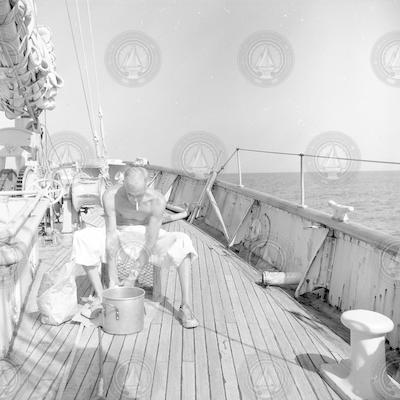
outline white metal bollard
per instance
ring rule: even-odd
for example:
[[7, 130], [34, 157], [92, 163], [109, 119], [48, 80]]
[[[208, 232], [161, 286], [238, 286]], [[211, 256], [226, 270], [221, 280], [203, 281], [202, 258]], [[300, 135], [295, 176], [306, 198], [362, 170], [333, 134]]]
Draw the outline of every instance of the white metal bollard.
[[344, 360], [338, 364], [324, 364], [320, 367], [320, 371], [325, 380], [337, 391], [339, 395], [345, 399], [354, 400], [364, 400], [391, 399], [400, 398], [400, 385], [386, 375], [385, 344], [385, 335], [393, 330], [394, 325], [391, 319], [379, 313], [367, 310], [351, 310], [343, 313], [341, 317], [341, 321], [345, 326], [351, 330], [351, 356], [350, 360]]

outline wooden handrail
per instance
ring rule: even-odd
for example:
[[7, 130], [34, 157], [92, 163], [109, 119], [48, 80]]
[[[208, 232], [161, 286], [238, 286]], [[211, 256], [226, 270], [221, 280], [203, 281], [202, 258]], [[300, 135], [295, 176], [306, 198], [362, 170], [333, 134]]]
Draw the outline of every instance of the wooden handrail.
[[32, 201], [28, 201], [24, 208], [18, 212], [14, 219], [7, 223], [6, 229], [0, 229], [0, 236], [2, 239], [0, 242], [7, 243], [11, 240], [11, 238], [15, 236], [29, 217], [31, 213], [34, 209], [40, 200], [42, 196], [36, 196]]
[[26, 257], [38, 227], [50, 203], [48, 199], [38, 198], [33, 207], [31, 205], [24, 210], [24, 214], [21, 218], [22, 224], [18, 220], [18, 229], [16, 234], [12, 238], [11, 242], [0, 247], [0, 266], [9, 266], [21, 262]]

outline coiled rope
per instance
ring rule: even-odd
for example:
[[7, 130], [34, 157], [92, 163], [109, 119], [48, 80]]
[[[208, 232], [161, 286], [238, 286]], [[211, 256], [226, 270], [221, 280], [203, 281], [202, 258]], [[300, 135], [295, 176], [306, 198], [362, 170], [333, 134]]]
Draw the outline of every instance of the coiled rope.
[[51, 38], [51, 33], [49, 29], [43, 26], [37, 27], [32, 3], [28, 0], [0, 0], [0, 50], [0, 110], [4, 111], [7, 118], [12, 119], [29, 116], [33, 119], [37, 119], [40, 113], [45, 109], [52, 110], [55, 106], [55, 98], [58, 88], [63, 87], [63, 79], [56, 73], [54, 48]]

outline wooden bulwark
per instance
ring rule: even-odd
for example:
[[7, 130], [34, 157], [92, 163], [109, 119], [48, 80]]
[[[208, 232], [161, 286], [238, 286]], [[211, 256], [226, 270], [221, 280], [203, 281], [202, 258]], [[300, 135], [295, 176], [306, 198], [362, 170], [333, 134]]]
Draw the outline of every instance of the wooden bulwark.
[[[192, 273], [193, 310], [201, 325], [193, 330], [183, 329], [176, 315], [181, 299], [179, 280], [176, 270], [170, 270], [166, 276], [164, 301], [158, 306], [148, 300], [144, 329], [136, 335], [114, 336], [103, 333], [105, 393], [107, 399], [128, 399], [135, 398], [198, 400], [216, 399], [223, 400], [269, 398], [273, 399], [336, 400], [340, 399], [318, 374], [317, 369], [321, 363], [344, 358], [349, 350], [346, 344], [279, 288], [263, 288], [256, 283], [259, 277], [256, 271], [197, 228], [179, 220], [164, 227], [169, 230], [185, 232], [191, 237], [200, 257], [193, 262]], [[78, 329], [77, 324], [67, 323], [57, 327], [42, 325], [35, 310], [34, 287], [29, 304], [19, 330], [10, 356], [17, 369], [18, 384], [9, 399], [54, 399]], [[85, 327], [70, 373], [63, 399], [95, 399], [99, 377], [97, 333], [94, 328]], [[42, 250], [41, 274], [48, 266], [68, 260], [70, 248], [60, 246]], [[80, 296], [89, 291], [89, 285], [83, 274], [77, 277]]]

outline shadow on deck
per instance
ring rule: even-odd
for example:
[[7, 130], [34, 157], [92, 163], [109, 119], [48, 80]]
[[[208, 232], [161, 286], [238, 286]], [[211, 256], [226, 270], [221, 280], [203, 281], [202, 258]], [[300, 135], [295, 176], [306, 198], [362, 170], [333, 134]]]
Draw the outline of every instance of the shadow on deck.
[[[321, 363], [341, 360], [349, 351], [348, 345], [308, 312], [280, 288], [261, 288], [256, 282], [259, 278], [258, 273], [235, 255], [225, 250], [221, 244], [195, 227], [182, 221], [167, 225], [165, 229], [185, 232], [191, 237], [200, 257], [193, 263], [192, 275], [193, 310], [201, 325], [194, 330], [184, 330], [176, 316], [180, 303], [180, 286], [176, 270], [168, 272], [165, 297], [161, 306], [146, 300], [145, 328], [136, 335], [115, 336], [102, 333], [106, 399], [218, 399], [303, 399], [307, 400], [340, 399], [316, 372]], [[16, 337], [10, 357], [15, 365], [15, 376], [7, 390], [7, 399], [55, 399], [60, 382], [78, 330], [78, 324], [66, 323], [58, 327], [42, 325], [35, 309], [35, 293], [41, 274], [50, 265], [68, 260], [70, 248], [61, 246], [44, 248], [41, 254], [42, 260], [41, 267], [32, 290], [31, 297]], [[92, 327], [85, 327], [69, 375], [63, 399], [95, 399], [99, 375], [97, 331]], [[79, 295], [87, 295], [90, 289], [85, 276], [78, 276]]]

